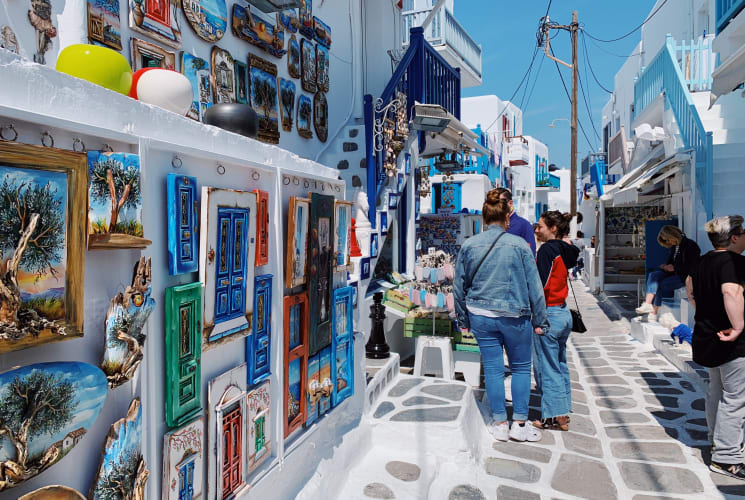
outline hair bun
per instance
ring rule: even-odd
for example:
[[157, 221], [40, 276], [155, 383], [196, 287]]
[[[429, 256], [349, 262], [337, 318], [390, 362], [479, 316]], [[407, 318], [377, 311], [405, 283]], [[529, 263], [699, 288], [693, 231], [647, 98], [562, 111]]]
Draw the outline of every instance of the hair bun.
[[563, 213], [562, 216], [565, 220], [569, 222], [572, 220], [572, 216], [571, 214], [567, 212], [568, 213]]
[[500, 194], [498, 190], [495, 189], [488, 192], [486, 198], [486, 202], [490, 204], [495, 204], [499, 203], [500, 199]]

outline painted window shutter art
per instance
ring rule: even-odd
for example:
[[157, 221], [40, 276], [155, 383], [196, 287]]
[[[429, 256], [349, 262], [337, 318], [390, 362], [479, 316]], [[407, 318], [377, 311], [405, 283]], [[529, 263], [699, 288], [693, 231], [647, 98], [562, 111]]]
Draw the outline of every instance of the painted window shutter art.
[[285, 401], [284, 436], [288, 436], [305, 422], [307, 413], [307, 402], [306, 398], [307, 388], [308, 356], [308, 302], [306, 293], [301, 293], [284, 297], [284, 394]]
[[257, 196], [257, 233], [256, 260], [255, 264], [257, 267], [265, 265], [269, 263], [269, 197], [267, 192], [259, 189], [253, 191]]
[[169, 274], [174, 275], [198, 271], [199, 265], [199, 220], [197, 196], [197, 178], [175, 174], [167, 174], [167, 191]]
[[255, 277], [254, 296], [254, 316], [253, 333], [246, 339], [247, 361], [249, 366], [248, 385], [256, 384], [269, 377], [271, 370], [270, 344], [271, 322], [271, 297], [272, 275], [264, 275]]

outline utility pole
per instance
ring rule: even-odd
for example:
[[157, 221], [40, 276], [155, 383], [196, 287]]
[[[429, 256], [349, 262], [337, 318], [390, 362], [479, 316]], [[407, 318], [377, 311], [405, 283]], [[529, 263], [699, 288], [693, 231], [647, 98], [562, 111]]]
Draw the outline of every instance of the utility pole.
[[[578, 11], [573, 11], [571, 25], [566, 25], [550, 24], [549, 19], [544, 18], [545, 53], [548, 58], [571, 69], [572, 73], [571, 118], [571, 168], [570, 191], [570, 212], [573, 217], [577, 212], [577, 152], [578, 148], [577, 139], [578, 115], [577, 101], [578, 81], [578, 49], [577, 45], [579, 25], [578, 20]], [[550, 29], [562, 29], [570, 32], [572, 47], [572, 64], [567, 63], [553, 56], [550, 51]]]

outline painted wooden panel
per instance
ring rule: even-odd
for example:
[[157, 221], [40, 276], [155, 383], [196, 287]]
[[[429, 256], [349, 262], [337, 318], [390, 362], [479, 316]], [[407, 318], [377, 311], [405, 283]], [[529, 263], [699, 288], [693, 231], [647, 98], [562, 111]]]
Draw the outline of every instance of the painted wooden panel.
[[313, 423], [318, 417], [319, 402], [321, 397], [320, 378], [319, 370], [320, 366], [320, 355], [316, 355], [308, 358], [307, 369], [307, 376], [306, 380], [307, 384], [307, 413], [305, 423], [306, 427]]
[[203, 349], [222, 339], [228, 340], [247, 335], [251, 329], [253, 302], [254, 273], [256, 226], [256, 193], [203, 186], [201, 199], [200, 250], [200, 280], [204, 285], [203, 312]]
[[261, 266], [268, 264], [269, 260], [269, 201], [268, 192], [258, 189], [253, 191], [257, 196], [257, 232], [256, 259], [255, 266]]
[[[64, 457], [80, 441], [95, 422], [106, 400], [108, 387], [104, 373], [98, 368], [90, 364], [77, 362], [52, 362], [29, 365], [0, 374], [0, 415], [4, 430], [0, 437], [0, 470], [5, 471], [0, 477], [0, 492], [18, 485], [51, 467]], [[30, 393], [36, 394], [30, 399], [23, 396]]]
[[337, 271], [346, 271], [350, 261], [351, 233], [351, 223], [353, 202], [340, 200], [335, 200], [335, 216], [334, 220], [335, 224], [334, 239], [334, 266]]
[[308, 404], [306, 398], [307, 387], [308, 353], [308, 302], [306, 293], [303, 293], [284, 297], [284, 376], [285, 386], [284, 397], [286, 413], [284, 420], [284, 434], [286, 438], [305, 421]]
[[165, 295], [166, 401], [166, 424], [170, 427], [179, 426], [192, 419], [201, 412], [201, 346], [202, 342], [201, 329], [202, 304], [201, 297], [201, 283], [196, 283], [166, 288]]
[[146, 35], [161, 43], [177, 49], [181, 49], [181, 33], [176, 12], [179, 3], [175, 0], [141, 0], [129, 0], [130, 13], [129, 18], [129, 26], [133, 30]]
[[334, 290], [333, 317], [333, 349], [334, 360], [332, 366], [332, 380], [333, 384], [332, 401], [334, 407], [353, 394], [354, 390], [353, 306], [354, 302], [355, 287], [349, 286]]
[[55, 485], [51, 485], [33, 491], [18, 498], [18, 500], [86, 500], [86, 497], [77, 491], [66, 486]]
[[310, 246], [309, 283], [308, 287], [310, 312], [309, 339], [309, 354], [314, 354], [331, 344], [331, 294], [333, 250], [333, 244], [332, 237], [334, 229], [334, 200], [333, 196], [311, 193], [310, 227]]
[[272, 275], [264, 275], [255, 277], [254, 296], [254, 323], [253, 334], [246, 340], [247, 354], [246, 358], [249, 366], [249, 385], [256, 384], [270, 376], [271, 363], [270, 349], [271, 339], [271, 299]]
[[205, 437], [205, 420], [203, 416], [196, 420], [168, 433], [164, 437], [162, 495], [162, 500], [190, 500], [202, 498], [203, 492], [203, 480], [205, 464], [204, 459]]
[[310, 199], [295, 197], [290, 197], [288, 212], [288, 221], [286, 257], [286, 265], [285, 288], [292, 288], [306, 283], [307, 279], [308, 247], [308, 236], [310, 213]]
[[247, 417], [248, 455], [248, 470], [249, 474], [271, 456], [271, 424], [272, 420], [270, 411], [271, 399], [270, 382], [267, 381], [249, 393], [247, 397], [247, 409], [248, 413]]
[[320, 392], [319, 407], [318, 411], [320, 416], [328, 412], [331, 407], [331, 395], [333, 391], [333, 384], [331, 371], [332, 369], [332, 346], [329, 346], [320, 351], [319, 356], [319, 376]]
[[174, 275], [198, 271], [199, 265], [199, 242], [198, 238], [199, 232], [199, 222], [197, 194], [197, 178], [172, 173], [167, 175], [167, 191], [169, 274]]

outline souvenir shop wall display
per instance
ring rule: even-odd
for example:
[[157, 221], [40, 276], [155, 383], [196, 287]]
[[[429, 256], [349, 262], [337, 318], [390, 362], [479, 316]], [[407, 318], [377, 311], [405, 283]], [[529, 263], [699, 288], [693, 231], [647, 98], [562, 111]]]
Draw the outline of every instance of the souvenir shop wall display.
[[331, 293], [333, 266], [334, 201], [334, 196], [312, 193], [311, 197], [309, 241], [310, 248], [309, 261], [309, 279], [308, 286], [310, 315], [309, 338], [309, 353], [314, 354], [331, 344]]
[[190, 498], [202, 498], [204, 488], [203, 481], [205, 465], [205, 417], [200, 417], [195, 420], [165, 434], [164, 438], [162, 480], [162, 500], [182, 500]]
[[284, 395], [284, 406], [286, 413], [284, 419], [284, 436], [288, 436], [306, 421], [308, 400], [306, 401], [308, 368], [308, 303], [307, 294], [304, 292], [284, 297], [284, 380], [285, 386]]
[[455, 270], [454, 259], [448, 254], [439, 250], [418, 257], [415, 268], [415, 282], [409, 285], [409, 300], [416, 305], [428, 309], [447, 308], [450, 312], [454, 311], [453, 283]]
[[[10, 142], [0, 142], [0, 214], [6, 222], [0, 226], [0, 249], [6, 261], [0, 285], [0, 354], [53, 342], [72, 339], [83, 335], [83, 315], [87, 198], [87, 162], [85, 154]], [[45, 253], [38, 245], [28, 245], [32, 239], [48, 249]], [[21, 276], [32, 276], [31, 280], [21, 280]], [[20, 217], [24, 210], [29, 213], [29, 217]]]
[[429, 248], [435, 248], [451, 255], [457, 255], [461, 246], [458, 242], [461, 231], [460, 217], [456, 214], [428, 214], [419, 218], [416, 233], [418, 238], [421, 242], [421, 250], [426, 253]]
[[278, 144], [280, 136], [279, 127], [278, 87], [277, 78], [277, 66], [253, 54], [249, 54], [250, 78], [250, 92], [251, 106], [257, 114], [259, 119], [259, 125], [258, 140], [272, 144]]

